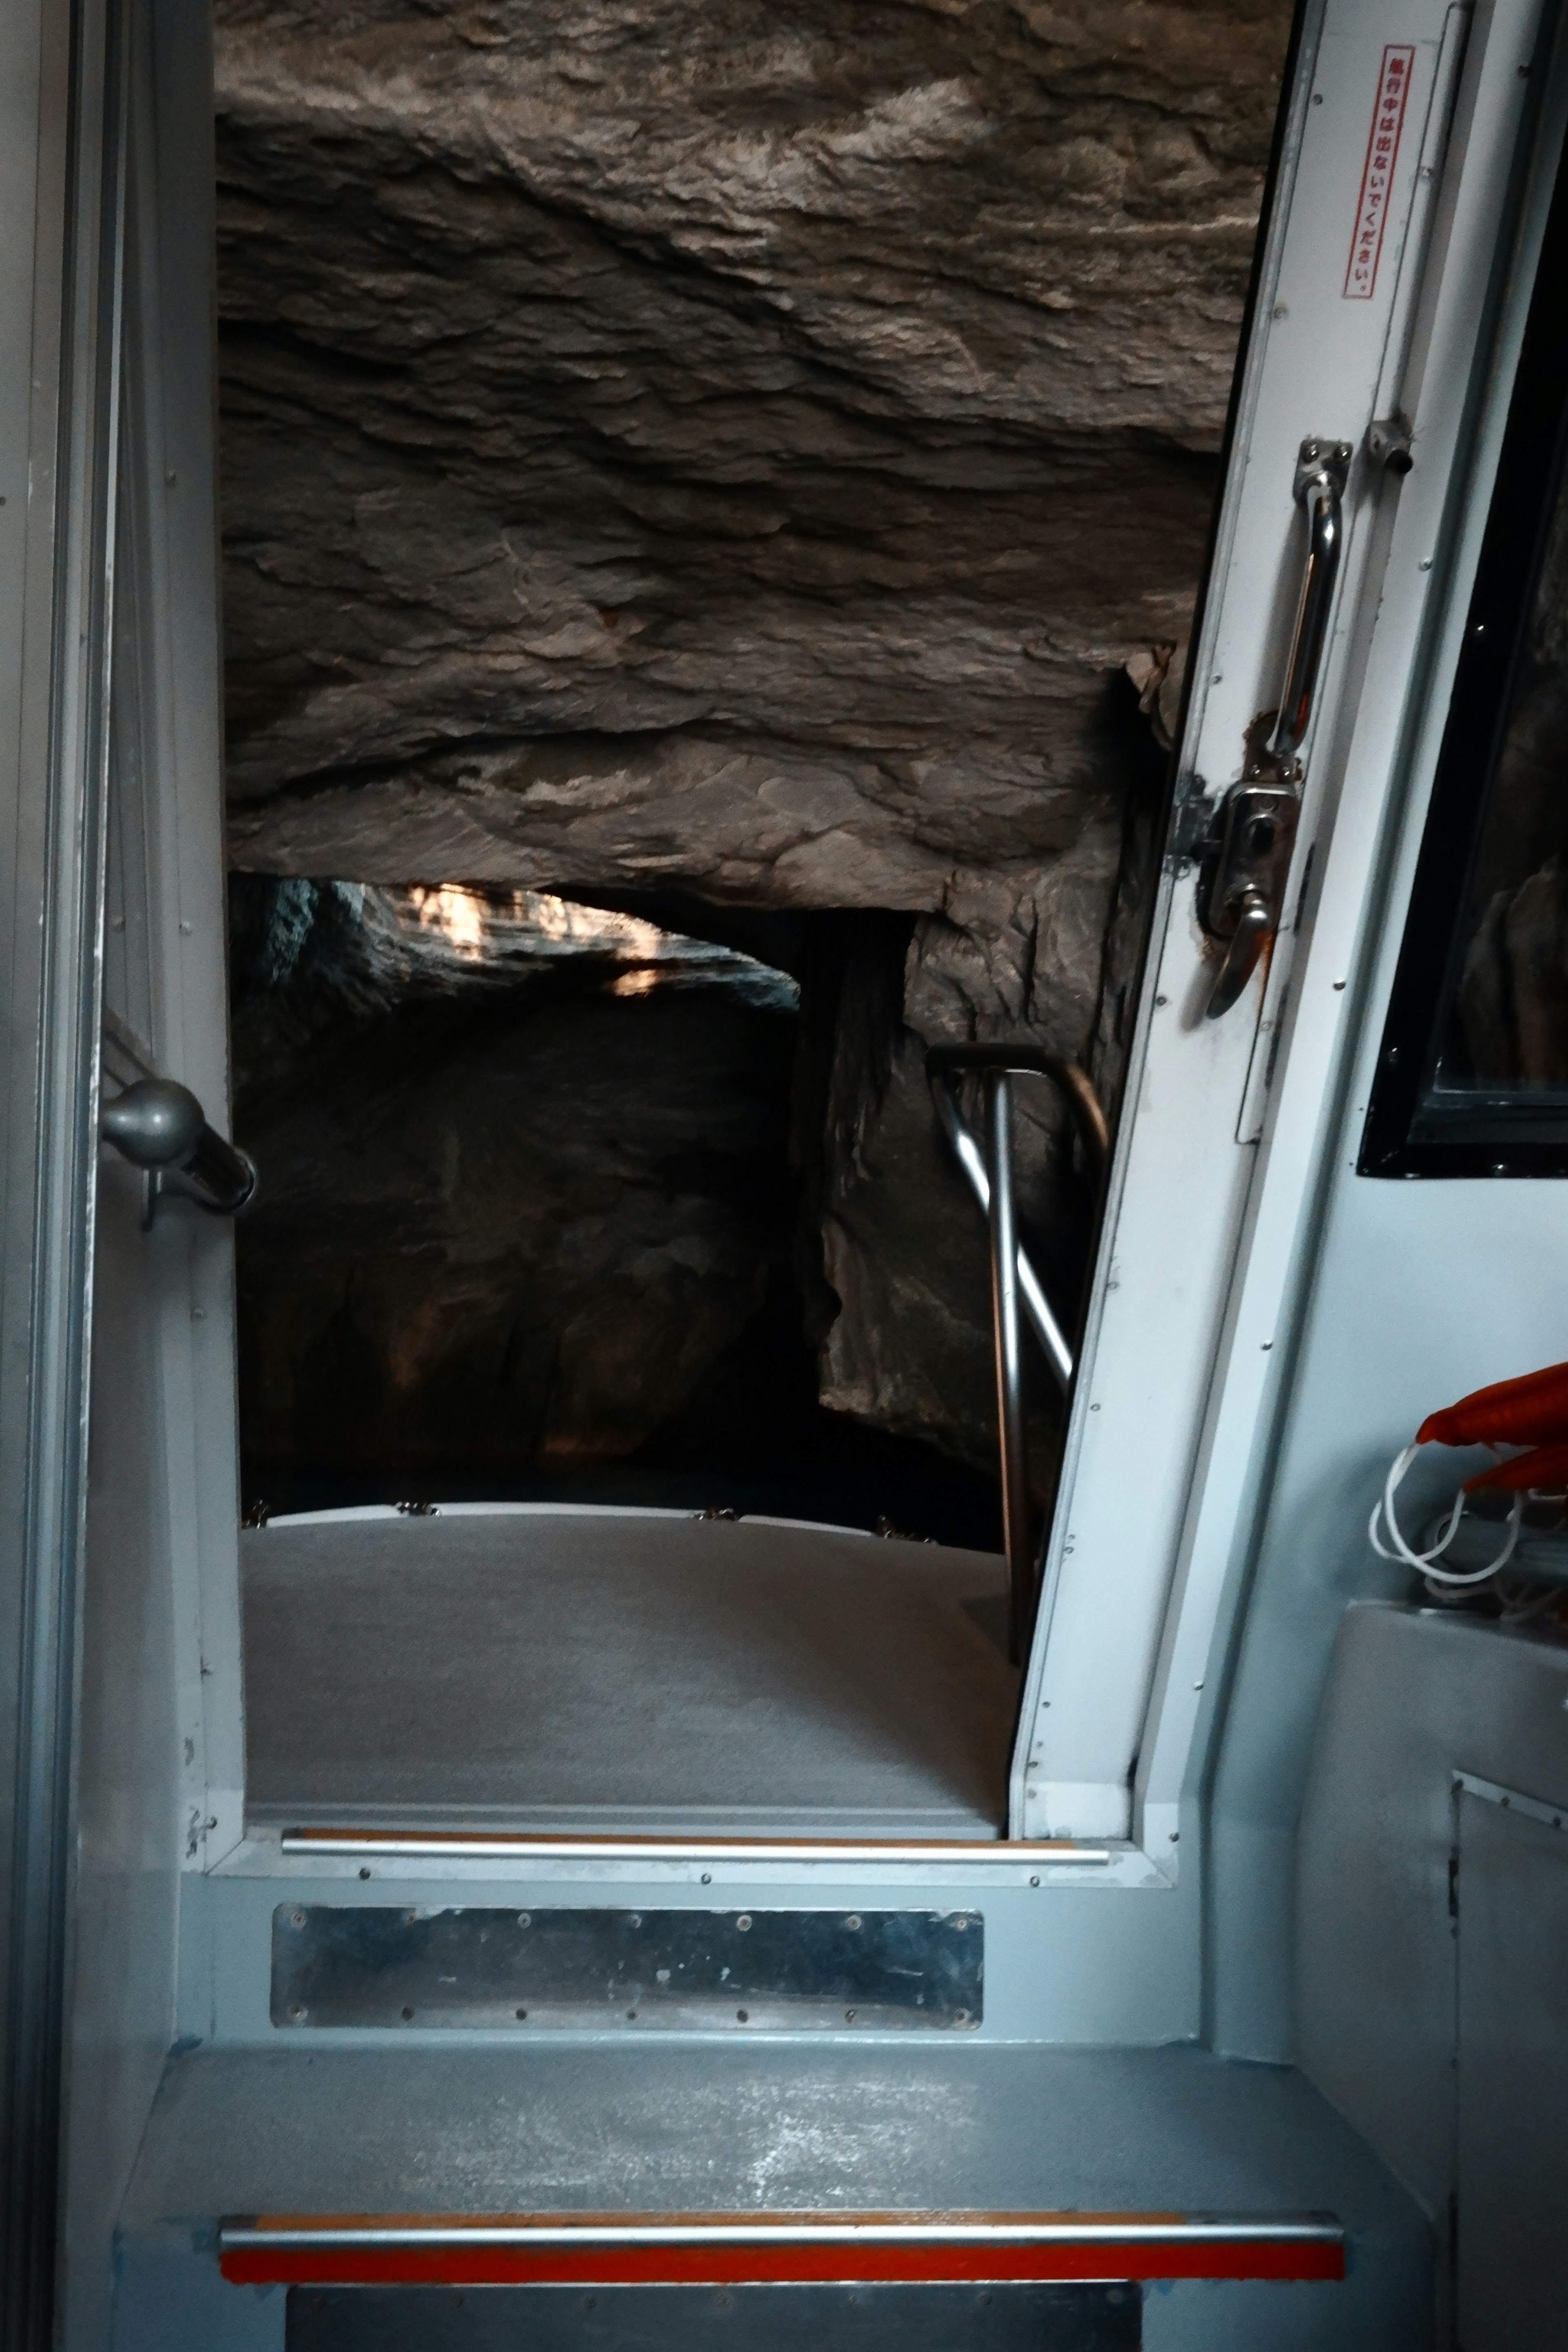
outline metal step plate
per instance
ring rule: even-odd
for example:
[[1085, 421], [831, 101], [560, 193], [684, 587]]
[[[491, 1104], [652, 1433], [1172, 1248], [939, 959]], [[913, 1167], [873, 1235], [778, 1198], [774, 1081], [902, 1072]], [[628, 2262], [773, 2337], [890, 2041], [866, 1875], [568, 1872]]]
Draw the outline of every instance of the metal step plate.
[[980, 1912], [678, 1909], [416, 1907], [284, 1904], [273, 1912], [270, 2019], [278, 2028], [637, 2029], [973, 2030], [983, 2021], [984, 1925]]

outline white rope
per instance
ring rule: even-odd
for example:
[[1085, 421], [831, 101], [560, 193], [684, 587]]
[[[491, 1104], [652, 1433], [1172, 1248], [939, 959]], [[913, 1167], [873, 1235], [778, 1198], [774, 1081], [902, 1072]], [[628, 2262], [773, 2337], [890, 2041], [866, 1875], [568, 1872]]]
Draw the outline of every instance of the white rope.
[[[1522, 1513], [1527, 1496], [1523, 1489], [1516, 1493], [1509, 1514], [1507, 1539], [1496, 1559], [1479, 1570], [1459, 1573], [1433, 1565], [1449, 1547], [1462, 1519], [1466, 1497], [1462, 1486], [1433, 1546], [1426, 1552], [1416, 1552], [1407, 1544], [1398, 1525], [1394, 1508], [1394, 1496], [1421, 1447], [1413, 1442], [1392, 1463], [1382, 1494], [1370, 1517], [1367, 1534], [1373, 1549], [1384, 1560], [1400, 1561], [1419, 1570], [1430, 1582], [1454, 1588], [1479, 1585], [1497, 1574], [1511, 1558], [1521, 1530]], [[1395, 1549], [1390, 1550], [1379, 1538], [1380, 1517]]]

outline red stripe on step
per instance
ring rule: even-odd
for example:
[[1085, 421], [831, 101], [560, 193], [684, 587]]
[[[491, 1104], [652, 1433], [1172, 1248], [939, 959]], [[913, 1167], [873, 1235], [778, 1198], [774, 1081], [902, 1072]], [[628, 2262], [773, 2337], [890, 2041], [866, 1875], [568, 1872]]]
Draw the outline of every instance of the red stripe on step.
[[234, 2284], [429, 2284], [715, 2285], [782, 2283], [943, 2283], [1176, 2279], [1335, 2281], [1344, 2277], [1343, 2244], [1331, 2241], [1247, 2237], [1226, 2241], [1182, 2239], [1022, 2244], [993, 2242], [940, 2244], [679, 2244], [572, 2248], [462, 2243], [231, 2248], [221, 2253], [222, 2274]]

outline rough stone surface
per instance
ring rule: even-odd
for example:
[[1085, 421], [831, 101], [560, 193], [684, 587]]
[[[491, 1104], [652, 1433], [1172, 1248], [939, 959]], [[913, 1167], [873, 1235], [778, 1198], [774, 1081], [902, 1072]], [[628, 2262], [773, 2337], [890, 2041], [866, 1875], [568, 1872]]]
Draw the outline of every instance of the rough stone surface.
[[[990, 1445], [984, 1289], [953, 1256], [958, 1234], [984, 1276], [981, 1229], [931, 1129], [920, 1055], [933, 1038], [1026, 1033], [1089, 1059], [1111, 1092], [1147, 835], [1144, 709], [1166, 718], [1201, 555], [1289, 9], [1283, 0], [889, 0], [856, 8], [756, 0], [217, 0], [216, 30], [231, 857], [255, 872], [601, 894], [680, 889], [733, 908], [900, 909], [916, 918], [899, 992], [846, 975], [840, 1037], [823, 1051], [820, 1288], [827, 1399], [977, 1459]], [[1055, 1118], [1046, 1110], [1024, 1154], [1026, 1190], [1070, 1296], [1083, 1207]]]
[[[823, 1402], [903, 1433], [927, 1435], [977, 1465], [996, 1459], [987, 1228], [934, 1122], [924, 1071], [925, 1046], [934, 1040], [1040, 1036], [1092, 1060], [1098, 1002], [1081, 980], [1100, 966], [1117, 843], [1087, 831], [1076, 853], [1053, 863], [1025, 898], [979, 878], [945, 916], [917, 921], [900, 973], [852, 962], [841, 1005], [826, 1131], [827, 1176], [822, 1224], [824, 1272], [840, 1309], [824, 1335]], [[1064, 1328], [1075, 1327], [1092, 1202], [1060, 1102], [1047, 1084], [1024, 1080], [1016, 1087], [1016, 1169], [1025, 1235]], [[1048, 1483], [1057, 1419], [1056, 1390], [1037, 1381], [1037, 1482]], [[982, 1132], [983, 1107], [977, 1088], [967, 1105], [973, 1128]]]
[[717, 894], [806, 903], [941, 908], [956, 871], [1037, 865], [1067, 849], [1118, 770], [1106, 681], [1131, 652], [1178, 636], [1199, 562], [1287, 14], [1279, 0], [1067, 9], [995, 0], [864, 7], [596, 4], [308, 6], [220, 0], [217, 43], [233, 843], [237, 862], [285, 871], [557, 883], [679, 878]]

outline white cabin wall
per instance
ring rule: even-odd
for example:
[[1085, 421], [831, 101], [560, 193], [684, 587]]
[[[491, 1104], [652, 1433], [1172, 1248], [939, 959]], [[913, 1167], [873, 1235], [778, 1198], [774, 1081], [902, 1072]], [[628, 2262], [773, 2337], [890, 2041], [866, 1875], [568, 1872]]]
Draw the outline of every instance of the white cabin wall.
[[[1357, 1179], [1348, 1170], [1325, 1236], [1322, 1276], [1294, 1385], [1290, 1425], [1247, 1619], [1235, 1698], [1227, 1720], [1211, 1828], [1213, 2033], [1217, 2045], [1236, 2054], [1289, 2062], [1296, 2057], [1294, 1959], [1297, 1829], [1325, 1679], [1341, 1619], [1352, 1601], [1405, 1594], [1412, 1579], [1372, 1553], [1366, 1523], [1391, 1461], [1428, 1412], [1479, 1386], [1561, 1357], [1568, 1308], [1561, 1190], [1551, 1182], [1398, 1182]], [[1403, 1524], [1416, 1528], [1476, 1462], [1447, 1452], [1418, 1463], [1401, 1496]]]

